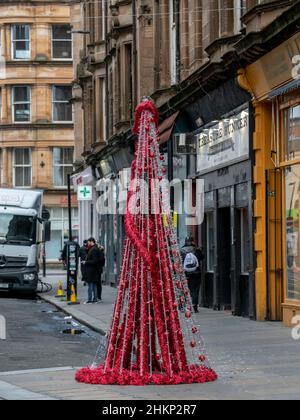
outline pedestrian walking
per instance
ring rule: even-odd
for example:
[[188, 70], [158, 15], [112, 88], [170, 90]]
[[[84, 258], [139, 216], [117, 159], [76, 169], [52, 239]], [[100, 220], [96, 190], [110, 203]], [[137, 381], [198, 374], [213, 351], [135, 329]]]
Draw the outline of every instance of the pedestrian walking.
[[204, 258], [203, 252], [196, 246], [195, 240], [191, 237], [185, 239], [185, 244], [181, 251], [183, 263], [186, 275], [194, 309], [195, 313], [199, 312], [198, 308], [199, 304], [199, 298], [201, 282], [201, 264]]
[[98, 291], [99, 273], [101, 269], [101, 258], [102, 258], [100, 250], [94, 238], [90, 238], [87, 243], [88, 251], [86, 258], [86, 261], [82, 261], [85, 267], [85, 277], [88, 284], [88, 299], [86, 304], [92, 304], [98, 302]]

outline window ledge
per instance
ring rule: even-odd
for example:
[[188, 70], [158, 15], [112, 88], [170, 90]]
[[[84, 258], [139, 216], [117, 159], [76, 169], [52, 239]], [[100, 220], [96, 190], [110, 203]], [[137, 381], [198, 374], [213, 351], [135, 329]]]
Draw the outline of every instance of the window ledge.
[[28, 60], [10, 60], [6, 61], [6, 65], [9, 66], [14, 66], [21, 67], [25, 65], [28, 66], [28, 65], [37, 66], [73, 66], [73, 59], [69, 59], [71, 60], [50, 60], [44, 61]]
[[73, 128], [75, 123], [71, 122], [69, 123], [10, 123], [0, 124], [1, 129], [17, 129], [15, 128], [22, 129], [38, 129], [59, 128]]

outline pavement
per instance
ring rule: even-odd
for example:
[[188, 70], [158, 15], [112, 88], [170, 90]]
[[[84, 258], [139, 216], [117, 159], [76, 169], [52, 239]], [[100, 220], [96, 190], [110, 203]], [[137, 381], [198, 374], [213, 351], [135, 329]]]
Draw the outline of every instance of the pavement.
[[110, 327], [111, 319], [115, 301], [117, 296], [117, 289], [109, 286], [103, 286], [103, 299], [102, 303], [91, 305], [84, 305], [84, 303], [87, 299], [87, 286], [84, 286], [82, 281], [78, 280], [78, 294], [77, 299], [80, 303], [80, 305], [69, 306], [67, 302], [62, 301], [55, 297], [59, 281], [62, 282], [64, 291], [66, 288], [66, 275], [65, 271], [56, 271], [49, 274], [46, 278], [42, 279], [45, 283], [51, 284], [53, 290], [49, 293], [40, 293], [39, 297], [45, 301], [55, 306], [64, 312], [70, 315], [75, 319], [95, 331], [103, 335], [105, 335]]
[[[74, 376], [77, 366], [69, 366], [44, 370], [37, 369], [18, 372], [0, 372], [0, 398], [11, 399], [20, 392], [29, 399], [44, 399], [48, 398], [74, 400], [163, 400], [167, 401], [188, 400], [300, 400], [300, 341], [292, 338], [291, 329], [285, 327], [280, 323], [264, 322], [260, 323], [241, 318], [233, 317], [229, 312], [217, 312], [207, 309], [201, 309], [197, 319], [205, 340], [210, 362], [219, 375], [219, 380], [213, 383], [201, 385], [182, 385], [173, 387], [163, 386], [132, 387], [110, 386], [93, 386], [75, 383]], [[88, 323], [94, 331], [105, 331], [110, 323], [117, 290], [104, 286], [103, 303], [91, 306], [81, 305], [70, 307], [55, 298], [54, 292], [41, 296], [81, 322]], [[63, 279], [63, 275], [49, 276], [48, 281], [54, 284]], [[79, 300], [85, 298], [86, 289], [80, 284], [79, 289]], [[13, 388], [5, 394], [4, 384]]]

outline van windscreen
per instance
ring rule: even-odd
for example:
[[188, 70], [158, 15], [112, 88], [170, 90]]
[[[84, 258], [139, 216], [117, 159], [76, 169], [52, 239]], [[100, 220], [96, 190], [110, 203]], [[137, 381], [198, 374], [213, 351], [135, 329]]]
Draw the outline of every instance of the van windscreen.
[[0, 213], [0, 244], [26, 245], [30, 246], [36, 242], [36, 225], [37, 221], [36, 217], [30, 216], [19, 215], [15, 215], [7, 213]]

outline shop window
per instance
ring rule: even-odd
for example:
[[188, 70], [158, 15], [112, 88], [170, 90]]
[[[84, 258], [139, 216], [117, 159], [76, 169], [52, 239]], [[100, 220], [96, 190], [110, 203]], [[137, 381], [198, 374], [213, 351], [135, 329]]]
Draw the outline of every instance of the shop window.
[[249, 224], [248, 208], [244, 208], [240, 210], [240, 230], [241, 238], [240, 236], [241, 250], [241, 273], [243, 274], [247, 274], [249, 273], [250, 263], [250, 251], [249, 253], [250, 247]]
[[12, 55], [14, 60], [19, 60], [30, 59], [30, 26], [28, 25], [13, 25], [12, 28]]
[[68, 175], [72, 173], [73, 169], [73, 148], [53, 148], [53, 159], [54, 185], [57, 187], [67, 187]]
[[289, 109], [285, 113], [285, 120], [286, 142], [286, 159], [289, 160], [300, 159], [300, 104]]
[[13, 158], [13, 179], [15, 187], [23, 187], [21, 188], [31, 187], [32, 182], [31, 177], [32, 179], [32, 167], [31, 150], [26, 148], [22, 148], [18, 149], [14, 149]]
[[72, 106], [71, 102], [72, 94], [72, 86], [64, 86], [53, 86], [53, 122], [72, 122], [73, 119], [72, 114]]
[[300, 247], [299, 238], [300, 222], [299, 211], [300, 189], [300, 165], [294, 165], [294, 166], [287, 168], [285, 172], [285, 191], [286, 213], [286, 225], [287, 267], [287, 293], [288, 299], [295, 300], [300, 300]]
[[72, 59], [72, 40], [71, 25], [52, 25], [52, 55], [53, 59], [70, 60]]
[[12, 105], [13, 121], [19, 123], [26, 122], [30, 122], [31, 118], [31, 88], [28, 86], [15, 86], [12, 90]]
[[215, 260], [215, 247], [214, 238], [215, 234], [214, 225], [214, 214], [209, 212], [206, 216], [207, 237], [207, 248], [206, 252], [207, 260], [207, 272], [214, 272]]
[[[68, 208], [50, 208], [51, 222], [51, 241], [46, 243], [46, 256], [47, 260], [51, 260], [56, 261], [59, 259], [60, 255], [66, 241], [68, 241], [69, 237]], [[73, 237], [78, 238], [78, 227], [79, 223], [78, 216], [78, 212], [77, 208], [72, 208], [72, 233]]]

